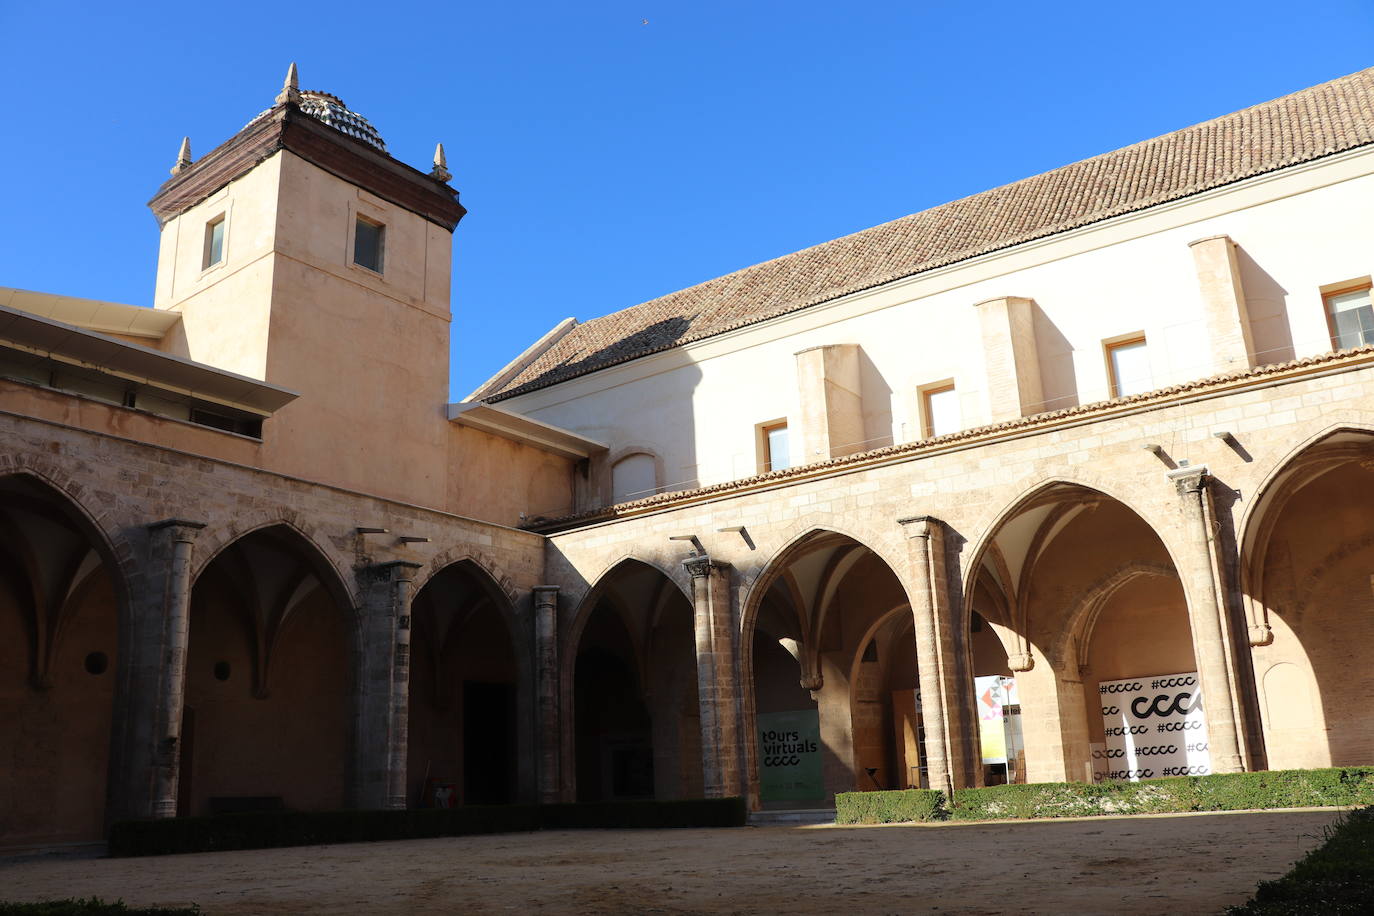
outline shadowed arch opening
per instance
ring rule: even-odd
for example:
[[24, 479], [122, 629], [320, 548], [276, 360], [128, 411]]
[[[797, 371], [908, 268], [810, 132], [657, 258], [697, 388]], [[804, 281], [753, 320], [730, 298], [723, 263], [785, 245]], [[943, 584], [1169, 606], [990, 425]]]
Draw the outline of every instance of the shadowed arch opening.
[[878, 554], [850, 536], [820, 528], [803, 535], [779, 553], [760, 574], [745, 600], [741, 626], [741, 663], [750, 802], [756, 808], [800, 808], [829, 806], [836, 792], [907, 787], [920, 773], [920, 754], [915, 743], [920, 731], [917, 711], [915, 646], [906, 594], [896, 574]]
[[1274, 769], [1358, 765], [1374, 762], [1374, 731], [1358, 698], [1374, 684], [1369, 664], [1374, 637], [1374, 432], [1342, 428], [1305, 447], [1278, 468], [1259, 492], [1242, 538], [1241, 586], [1245, 602], [1268, 766]]
[[1055, 483], [1032, 491], [1004, 513], [981, 545], [970, 569], [962, 621], [973, 704], [968, 725], [977, 736], [975, 762], [983, 784], [1007, 782], [1078, 781], [1105, 778], [1106, 728], [1098, 687], [1105, 682], [1196, 671], [1185, 592], [1165, 544], [1145, 520], [1125, 503], [1099, 490], [1072, 483]]
[[0, 476], [0, 747], [5, 748], [5, 766], [0, 767], [0, 822], [6, 843], [26, 845], [98, 840], [103, 834], [113, 715], [116, 700], [121, 629], [126, 618], [127, 590], [111, 549], [86, 512], [68, 496], [31, 473]]
[[568, 631], [570, 664], [565, 663], [564, 702], [566, 772], [573, 776], [575, 797], [581, 801], [640, 798], [670, 799], [703, 795], [702, 744], [692, 605], [679, 586], [659, 569], [640, 560], [626, 559], [607, 571], [588, 594]]
[[480, 565], [464, 559], [440, 570], [423, 585], [412, 602], [411, 666], [409, 692], [408, 804], [424, 807], [445, 807], [463, 804], [506, 804], [530, 798], [533, 750], [528, 661], [522, 647], [529, 641], [521, 634], [509, 599]]
[[178, 804], [179, 815], [280, 807], [305, 811], [344, 807], [354, 728], [353, 687], [358, 649], [356, 621], [351, 599], [332, 566], [315, 545], [289, 524], [276, 524], [253, 530], [225, 546], [206, 563], [192, 586]]

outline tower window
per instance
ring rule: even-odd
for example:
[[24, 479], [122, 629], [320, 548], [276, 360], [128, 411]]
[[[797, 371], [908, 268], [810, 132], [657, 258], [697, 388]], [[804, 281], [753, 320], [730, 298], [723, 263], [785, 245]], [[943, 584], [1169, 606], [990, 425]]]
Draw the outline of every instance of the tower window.
[[921, 388], [921, 406], [923, 435], [928, 438], [958, 432], [962, 428], [958, 396], [952, 381], [945, 381]]
[[785, 469], [791, 466], [788, 437], [788, 429], [786, 421], [777, 421], [760, 425], [759, 430], [761, 450], [760, 458], [761, 472], [767, 472]]
[[383, 268], [385, 226], [359, 216], [356, 221], [353, 258], [355, 264], [381, 274]]
[[220, 263], [223, 259], [224, 253], [225, 227], [225, 215], [221, 214], [206, 224], [205, 231], [202, 270]]

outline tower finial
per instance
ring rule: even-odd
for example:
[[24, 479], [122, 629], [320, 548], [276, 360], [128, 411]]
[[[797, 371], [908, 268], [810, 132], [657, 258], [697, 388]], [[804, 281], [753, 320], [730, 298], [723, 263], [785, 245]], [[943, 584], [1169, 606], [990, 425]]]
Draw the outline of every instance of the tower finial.
[[276, 104], [290, 103], [298, 104], [300, 99], [298, 72], [296, 62], [291, 62], [282, 89], [275, 99]]
[[189, 137], [184, 137], [181, 144], [175, 165], [171, 170], [171, 175], [177, 175], [191, 167], [193, 161], [191, 151]]
[[433, 161], [433, 168], [429, 174], [438, 181], [447, 182], [452, 178], [452, 174], [448, 171], [447, 166], [445, 151], [442, 143], [437, 143]]

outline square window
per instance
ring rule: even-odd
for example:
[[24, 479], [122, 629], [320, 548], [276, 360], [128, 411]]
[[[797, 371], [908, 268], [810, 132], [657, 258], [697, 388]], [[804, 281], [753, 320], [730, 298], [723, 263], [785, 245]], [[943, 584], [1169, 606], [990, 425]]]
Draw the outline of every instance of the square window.
[[958, 431], [962, 428], [958, 398], [954, 384], [947, 382], [923, 388], [921, 392], [921, 405], [923, 437], [941, 436]]
[[1324, 301], [1332, 338], [1333, 349], [1346, 349], [1374, 343], [1374, 307], [1371, 303], [1371, 291], [1369, 286], [1349, 288], [1325, 294]]
[[205, 230], [202, 268], [203, 270], [220, 263], [223, 259], [224, 253], [225, 227], [225, 214], [221, 214], [206, 224]]
[[385, 226], [371, 221], [359, 216], [356, 221], [353, 258], [355, 264], [379, 273], [383, 272], [383, 264], [385, 233]]
[[766, 472], [784, 469], [791, 466], [789, 451], [788, 430], [786, 422], [764, 424], [760, 429], [762, 445], [762, 471]]
[[1119, 398], [1147, 392], [1153, 388], [1153, 382], [1146, 340], [1142, 334], [1105, 344], [1107, 354], [1112, 398]]

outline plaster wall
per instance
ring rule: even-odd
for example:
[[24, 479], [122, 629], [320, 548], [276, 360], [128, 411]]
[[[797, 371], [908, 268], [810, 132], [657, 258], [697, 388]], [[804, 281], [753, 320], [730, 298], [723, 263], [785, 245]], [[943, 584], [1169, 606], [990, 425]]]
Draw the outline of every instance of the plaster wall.
[[1373, 155], [1366, 155], [1272, 180], [1259, 178], [1161, 212], [1118, 219], [1000, 256], [990, 256], [632, 362], [501, 402], [507, 407], [607, 442], [613, 450], [630, 441], [647, 445], [663, 457], [668, 490], [747, 477], [757, 467], [755, 424], [788, 417], [798, 451], [805, 416], [800, 408], [795, 353], [811, 347], [852, 342], [860, 347], [865, 448], [921, 438], [916, 393], [921, 385], [953, 378], [965, 428], [987, 423], [993, 418], [975, 303], [1010, 294], [1032, 299], [1048, 410], [1107, 399], [1110, 391], [1103, 341], [1144, 331], [1156, 388], [1246, 367], [1213, 358], [1190, 241], [1227, 233], [1235, 242], [1259, 364], [1330, 351], [1320, 287], [1371, 275], [1374, 232], [1360, 216], [1374, 201]]

